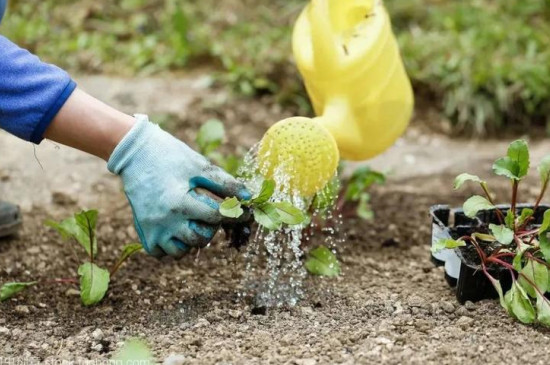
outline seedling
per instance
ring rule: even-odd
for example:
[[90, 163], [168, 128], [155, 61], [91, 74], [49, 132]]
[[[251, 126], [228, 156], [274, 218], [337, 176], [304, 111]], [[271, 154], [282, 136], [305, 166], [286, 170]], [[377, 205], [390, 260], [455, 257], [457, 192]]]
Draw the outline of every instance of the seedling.
[[124, 247], [121, 255], [113, 267], [109, 270], [99, 267], [95, 262], [97, 251], [97, 245], [96, 228], [98, 213], [96, 210], [88, 210], [76, 214], [72, 217], [59, 222], [49, 220], [45, 222], [45, 225], [53, 228], [61, 235], [64, 240], [72, 240], [81, 246], [85, 251], [87, 255], [87, 261], [80, 265], [78, 269], [78, 273], [79, 279], [75, 278], [56, 279], [50, 280], [27, 282], [13, 282], [4, 284], [0, 289], [0, 301], [4, 301], [12, 297], [23, 290], [29, 287], [40, 284], [58, 283], [69, 284], [78, 284], [80, 288], [81, 301], [84, 305], [89, 306], [99, 303], [104, 297], [108, 289], [110, 281], [114, 274], [119, 270], [121, 266], [128, 258], [142, 249], [141, 244], [137, 243], [128, 244]]
[[225, 137], [225, 129], [223, 123], [216, 119], [210, 119], [200, 127], [195, 140], [198, 148], [198, 152], [205, 156], [234, 176], [237, 176], [239, 170], [243, 163], [242, 158], [231, 154], [224, 155], [218, 150], [222, 143]]
[[334, 253], [329, 249], [325, 246], [320, 246], [316, 248], [309, 251], [308, 256], [305, 262], [305, 267], [307, 271], [314, 275], [333, 277], [339, 275], [341, 270], [340, 265]]
[[[319, 193], [316, 195], [312, 205], [312, 210], [318, 212], [322, 215], [329, 210], [333, 209], [333, 216], [351, 217], [356, 216], [365, 220], [372, 220], [374, 217], [374, 213], [370, 205], [370, 195], [367, 190], [374, 184], [384, 184], [387, 176], [383, 173], [372, 169], [368, 166], [357, 168], [350, 177], [341, 181], [336, 177]], [[343, 169], [341, 165], [339, 170]]]
[[[495, 161], [493, 165], [493, 172], [510, 180], [512, 193], [510, 208], [506, 214], [495, 205], [487, 183], [477, 176], [464, 173], [456, 177], [454, 188], [458, 189], [467, 182], [473, 182], [480, 185], [483, 195], [473, 195], [463, 204], [464, 214], [473, 219], [480, 211], [494, 209], [500, 223], [480, 228], [477, 232], [455, 239], [441, 239], [432, 249], [435, 253], [445, 248], [465, 247], [471, 245], [476, 251], [480, 261], [480, 269], [492, 284], [500, 297], [500, 303], [510, 315], [525, 323], [539, 322], [550, 327], [550, 302], [545, 295], [550, 290], [550, 210], [545, 211], [540, 226], [533, 224], [533, 216], [545, 195], [550, 179], [550, 156], [546, 156], [538, 167], [541, 185], [540, 191], [532, 209], [524, 208], [519, 212], [517, 208], [519, 184], [527, 175], [530, 165], [530, 159], [527, 143], [523, 140], [516, 140], [510, 144], [506, 156]], [[511, 288], [505, 293], [500, 282], [489, 273], [489, 267], [502, 267], [508, 271], [512, 280]]]
[[306, 219], [305, 214], [298, 208], [293, 205], [289, 202], [275, 202], [271, 201], [276, 187], [275, 181], [266, 178], [263, 182], [259, 193], [248, 200], [240, 200], [235, 197], [225, 199], [220, 205], [219, 211], [223, 216], [233, 218], [240, 218], [245, 212], [247, 208], [253, 215], [255, 221], [262, 227], [270, 231], [282, 229], [283, 224], [290, 225], [298, 225], [304, 223]]

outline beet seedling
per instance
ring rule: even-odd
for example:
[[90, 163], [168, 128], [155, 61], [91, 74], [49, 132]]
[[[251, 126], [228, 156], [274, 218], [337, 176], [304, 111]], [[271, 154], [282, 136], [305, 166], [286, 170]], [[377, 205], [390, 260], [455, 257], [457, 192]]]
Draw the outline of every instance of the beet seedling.
[[27, 282], [25, 283], [18, 282], [6, 283], [0, 289], [0, 301], [6, 300], [25, 289], [35, 285], [53, 283], [78, 284], [80, 288], [81, 301], [84, 305], [89, 306], [100, 302], [104, 297], [108, 289], [110, 281], [114, 274], [119, 270], [121, 266], [129, 257], [142, 249], [142, 245], [138, 243], [127, 244], [124, 248], [120, 257], [111, 270], [104, 269], [95, 264], [95, 259], [98, 251], [97, 246], [96, 228], [98, 212], [95, 210], [88, 210], [76, 214], [72, 217], [59, 222], [55, 222], [50, 220], [46, 221], [45, 225], [55, 229], [62, 237], [65, 241], [71, 239], [80, 245], [85, 251], [87, 255], [87, 261], [79, 266], [78, 273], [79, 278], [55, 279], [51, 280]]
[[313, 211], [317, 211], [322, 215], [327, 211], [334, 208], [333, 215], [338, 216], [349, 217], [356, 216], [365, 220], [370, 220], [374, 218], [374, 213], [370, 205], [370, 195], [367, 190], [374, 184], [384, 184], [386, 180], [386, 176], [383, 172], [376, 171], [367, 166], [356, 169], [350, 177], [340, 181], [336, 176], [323, 190], [315, 196], [311, 207]]
[[262, 227], [270, 231], [281, 229], [283, 224], [290, 225], [298, 225], [304, 223], [306, 219], [305, 214], [298, 208], [293, 205], [289, 202], [275, 202], [271, 201], [276, 187], [275, 181], [267, 179], [263, 181], [260, 192], [248, 200], [240, 200], [235, 197], [225, 199], [220, 205], [219, 211], [223, 216], [233, 218], [239, 218], [245, 213], [245, 209], [250, 209], [255, 221]]
[[[550, 302], [545, 294], [550, 290], [550, 210], [545, 211], [540, 226], [533, 224], [533, 217], [546, 193], [550, 178], [550, 156], [545, 157], [538, 167], [541, 185], [539, 194], [532, 209], [524, 208], [519, 212], [517, 207], [519, 184], [527, 175], [530, 165], [530, 159], [527, 143], [523, 140], [516, 140], [510, 144], [506, 156], [495, 161], [493, 165], [493, 173], [510, 179], [512, 194], [510, 209], [505, 213], [494, 204], [487, 182], [474, 175], [464, 174], [458, 175], [453, 186], [458, 190], [465, 182], [473, 182], [480, 185], [483, 195], [475, 195], [466, 200], [463, 206], [464, 214], [474, 219], [481, 210], [495, 210], [499, 224], [490, 224], [469, 235], [455, 239], [442, 239], [431, 249], [435, 252], [445, 248], [453, 248], [471, 245], [479, 257], [481, 270], [495, 288], [500, 298], [500, 302], [510, 315], [525, 323], [532, 323], [536, 321], [550, 327]], [[500, 282], [489, 273], [488, 267], [502, 267], [508, 271], [512, 280], [511, 288], [505, 293]]]

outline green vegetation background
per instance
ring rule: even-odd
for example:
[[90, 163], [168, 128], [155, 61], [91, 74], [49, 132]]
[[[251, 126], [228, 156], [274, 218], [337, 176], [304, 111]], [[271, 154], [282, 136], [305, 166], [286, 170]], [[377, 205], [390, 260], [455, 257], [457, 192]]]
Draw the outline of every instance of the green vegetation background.
[[[292, 60], [290, 49], [290, 35], [293, 22], [306, 0], [124, 0], [118, 1], [96, 0], [11, 0], [9, 14], [0, 28], [1, 33], [45, 59], [73, 72], [102, 73], [125, 76], [154, 74], [203, 66], [215, 67], [217, 81], [244, 95], [274, 94], [279, 102], [295, 104], [304, 109], [308, 108], [307, 98]], [[478, 134], [492, 134], [503, 129], [525, 132], [532, 126], [550, 126], [550, 0], [386, 0], [409, 74], [417, 92], [417, 97], [436, 105], [454, 123], [455, 131]]]

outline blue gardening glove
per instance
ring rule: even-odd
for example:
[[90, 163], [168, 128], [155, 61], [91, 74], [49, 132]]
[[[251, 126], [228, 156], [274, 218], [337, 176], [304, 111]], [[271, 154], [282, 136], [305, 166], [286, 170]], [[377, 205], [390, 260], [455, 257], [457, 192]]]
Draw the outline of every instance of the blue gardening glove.
[[[195, 188], [202, 188], [221, 198], [235, 196], [241, 199], [250, 199], [250, 194], [245, 187], [222, 169], [213, 165], [205, 158], [155, 124], [151, 123], [145, 115], [135, 115], [137, 122], [114, 150], [108, 162], [108, 168], [111, 172], [121, 175], [127, 197], [133, 210], [135, 227], [142, 243], [147, 252], [156, 257], [167, 255], [179, 258], [193, 247], [203, 247], [209, 243], [219, 228], [221, 223], [229, 221], [218, 212], [219, 205], [216, 199], [196, 191]], [[249, 218], [245, 214], [240, 220]]]

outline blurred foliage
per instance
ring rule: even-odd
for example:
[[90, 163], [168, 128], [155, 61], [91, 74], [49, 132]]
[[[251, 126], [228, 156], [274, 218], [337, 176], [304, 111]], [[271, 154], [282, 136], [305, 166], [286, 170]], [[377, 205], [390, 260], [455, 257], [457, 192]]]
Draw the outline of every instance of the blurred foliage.
[[477, 134], [494, 133], [505, 125], [520, 132], [534, 124], [550, 126], [550, 0], [475, 0], [471, 1], [453, 0], [389, 0], [388, 4], [407, 68], [417, 90], [424, 89], [440, 100], [442, 108], [455, 124], [458, 131], [466, 130]]
[[[12, 0], [9, 14], [0, 28], [3, 34], [47, 60], [70, 70], [80, 72], [101, 72], [120, 75], [147, 74], [178, 70], [184, 67], [217, 66], [217, 79], [243, 95], [275, 94], [281, 103], [298, 105], [304, 114], [310, 111], [305, 92], [292, 61], [290, 39], [292, 23], [307, 0], [201, 0], [124, 0], [113, 2], [102, 0], [84, 0], [76, 2], [68, 0]], [[433, 98], [454, 123], [457, 131], [466, 131], [478, 134], [493, 133], [505, 126], [524, 131], [533, 124], [550, 125], [550, 0], [386, 0], [409, 73], [415, 87], [422, 97]]]

